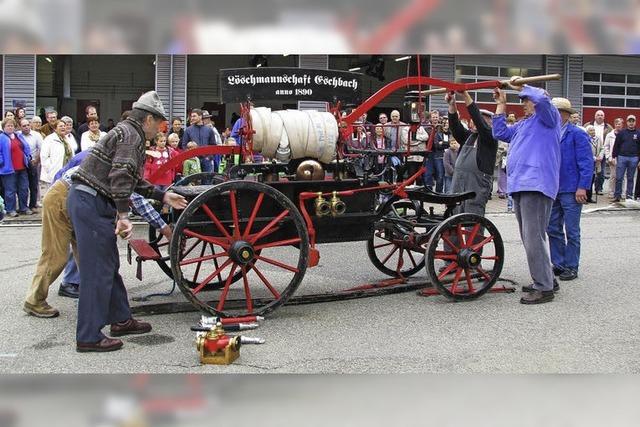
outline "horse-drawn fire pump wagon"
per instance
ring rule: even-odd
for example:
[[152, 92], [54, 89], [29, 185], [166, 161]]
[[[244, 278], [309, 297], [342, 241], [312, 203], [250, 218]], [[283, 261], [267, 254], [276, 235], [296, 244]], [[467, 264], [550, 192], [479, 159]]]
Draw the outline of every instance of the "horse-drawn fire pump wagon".
[[[259, 73], [254, 70], [222, 70], [222, 102], [241, 102], [241, 128], [236, 145], [201, 147], [181, 153], [156, 173], [160, 175], [193, 156], [226, 156], [230, 160], [223, 174], [188, 177], [171, 189], [189, 199], [188, 208], [168, 214], [174, 229], [170, 243], [150, 228], [148, 241], [131, 242], [139, 261], [154, 260], [194, 306], [214, 316], [264, 315], [284, 304], [299, 288], [307, 270], [319, 265], [321, 244], [361, 241], [373, 265], [390, 278], [379, 283], [377, 287], [402, 285], [412, 275], [426, 275], [433, 288], [454, 301], [475, 299], [487, 292], [499, 278], [504, 262], [503, 242], [498, 230], [490, 220], [474, 214], [454, 214], [463, 201], [474, 197], [474, 193], [440, 194], [413, 183], [424, 173], [424, 166], [410, 176], [397, 173], [409, 156], [425, 156], [431, 151], [436, 127], [430, 128], [421, 144], [415, 142], [424, 108], [423, 95], [503, 86], [506, 82], [494, 81], [460, 84], [419, 75], [393, 81], [346, 114], [344, 100], [335, 95], [328, 99], [310, 89], [291, 89], [311, 83], [327, 85], [331, 95], [354, 89], [353, 74], [323, 70], [279, 69], [280, 75]], [[385, 146], [375, 145], [375, 126], [361, 122], [362, 116], [395, 90], [417, 88], [418, 102], [413, 103], [416, 122], [404, 124], [386, 123], [382, 130], [392, 141]], [[289, 110], [275, 111], [253, 105], [279, 90], [331, 102], [330, 112]], [[272, 93], [263, 93], [255, 87], [264, 82], [271, 84]], [[549, 80], [558, 76], [538, 76], [520, 82]], [[262, 162], [253, 162], [256, 152], [263, 156]], [[209, 184], [193, 185], [196, 178]], [[240, 158], [236, 165], [231, 162], [234, 156]], [[439, 89], [421, 90], [430, 86]]]

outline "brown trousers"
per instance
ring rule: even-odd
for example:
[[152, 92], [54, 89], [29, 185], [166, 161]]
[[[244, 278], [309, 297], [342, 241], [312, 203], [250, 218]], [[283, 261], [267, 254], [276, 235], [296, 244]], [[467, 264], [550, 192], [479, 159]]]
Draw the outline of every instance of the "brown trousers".
[[42, 238], [41, 243], [42, 251], [31, 286], [26, 297], [26, 302], [33, 305], [40, 305], [46, 301], [50, 285], [57, 279], [64, 269], [68, 258], [69, 245], [71, 244], [74, 255], [77, 260], [77, 251], [71, 223], [67, 211], [67, 204], [68, 187], [63, 181], [59, 180], [52, 185], [46, 193], [43, 199], [42, 218]]

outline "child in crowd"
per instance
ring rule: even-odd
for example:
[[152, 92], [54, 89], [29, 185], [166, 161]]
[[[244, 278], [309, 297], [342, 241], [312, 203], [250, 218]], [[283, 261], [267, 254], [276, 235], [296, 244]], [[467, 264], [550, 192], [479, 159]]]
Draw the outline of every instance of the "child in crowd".
[[[169, 147], [169, 149], [173, 150], [173, 154], [178, 155], [184, 151], [179, 148], [180, 138], [178, 134], [174, 132], [170, 134], [167, 138], [167, 142]], [[174, 170], [174, 183], [178, 182], [182, 177], [182, 164], [177, 164]]]
[[449, 148], [445, 149], [443, 156], [443, 162], [445, 171], [444, 182], [444, 194], [452, 194], [452, 179], [458, 154], [459, 145], [453, 136], [449, 136]]
[[168, 137], [167, 139], [169, 147], [175, 151], [175, 152], [180, 153], [181, 151], [179, 148], [180, 138], [178, 134], [176, 133], [171, 133]]
[[[198, 157], [194, 157], [184, 161], [183, 166], [182, 173], [184, 177], [196, 174], [201, 173], [201, 166]], [[186, 146], [187, 150], [192, 150], [198, 148], [198, 144], [194, 141], [190, 141]]]
[[[155, 145], [156, 146], [147, 151], [147, 161], [145, 165], [145, 176], [151, 177], [155, 172], [177, 155], [177, 153], [172, 149], [166, 146], [167, 141], [166, 134], [159, 132], [154, 139]], [[166, 172], [162, 175], [154, 179], [149, 179], [149, 181], [163, 191], [173, 183], [175, 172], [173, 169]]]

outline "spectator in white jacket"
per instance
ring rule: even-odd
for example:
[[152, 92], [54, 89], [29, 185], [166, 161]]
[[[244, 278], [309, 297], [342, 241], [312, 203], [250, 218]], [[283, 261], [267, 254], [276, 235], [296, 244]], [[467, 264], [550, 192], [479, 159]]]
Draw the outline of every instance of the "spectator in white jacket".
[[72, 150], [74, 155], [79, 152], [79, 147], [77, 139], [74, 135], [73, 126], [73, 120], [68, 116], [63, 116], [60, 120], [65, 123], [65, 137], [70, 146]]
[[106, 135], [106, 132], [100, 130], [100, 123], [98, 117], [90, 117], [87, 123], [89, 129], [81, 135], [81, 150], [84, 151], [94, 146], [102, 137]]
[[[610, 199], [614, 197], [616, 178], [616, 159], [612, 157], [613, 149], [617, 133], [624, 127], [624, 121], [621, 117], [614, 120], [614, 130], [608, 133], [604, 142], [604, 150], [606, 163], [609, 167], [610, 173], [609, 179], [607, 187]], [[622, 188], [626, 188], [624, 182]]]
[[41, 165], [41, 174], [40, 178], [45, 184], [46, 189], [50, 186], [54, 179], [55, 174], [73, 157], [73, 151], [66, 137], [66, 126], [63, 121], [59, 120], [54, 123], [55, 131], [44, 139], [40, 153]]

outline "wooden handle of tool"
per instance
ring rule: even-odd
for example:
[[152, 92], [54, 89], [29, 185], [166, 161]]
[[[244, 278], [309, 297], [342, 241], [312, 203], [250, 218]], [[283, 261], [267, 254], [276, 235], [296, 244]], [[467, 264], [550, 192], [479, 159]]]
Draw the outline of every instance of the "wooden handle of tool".
[[[530, 83], [534, 83], [543, 81], [558, 80], [561, 78], [561, 74], [547, 74], [549, 75], [544, 75], [529, 77], [525, 77], [517, 79], [512, 83], [509, 79], [500, 81], [502, 87], [507, 87], [509, 83], [516, 85], [522, 85]], [[434, 89], [422, 91], [422, 96], [426, 96], [438, 94], [445, 94], [450, 90], [446, 88], [437, 88], [439, 89]]]
[[528, 77], [524, 77], [516, 79], [512, 82], [511, 80], [502, 80], [501, 82], [503, 86], [508, 86], [509, 83], [516, 85], [522, 85], [530, 83], [534, 83], [543, 81], [558, 80], [561, 78], [561, 74], [547, 74], [549, 75], [544, 75]]

